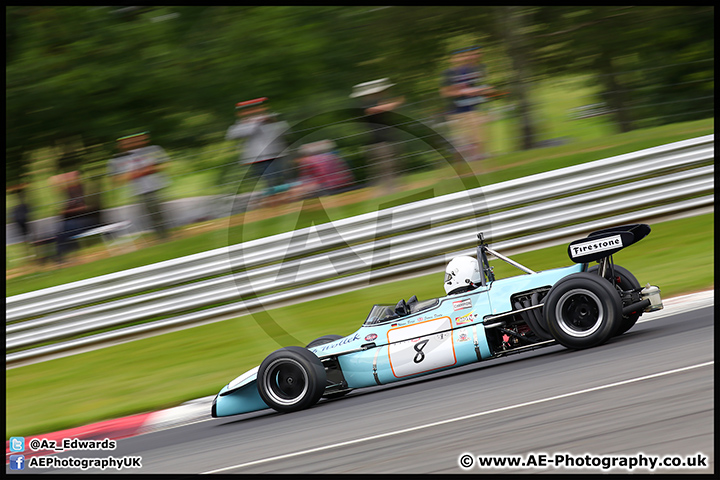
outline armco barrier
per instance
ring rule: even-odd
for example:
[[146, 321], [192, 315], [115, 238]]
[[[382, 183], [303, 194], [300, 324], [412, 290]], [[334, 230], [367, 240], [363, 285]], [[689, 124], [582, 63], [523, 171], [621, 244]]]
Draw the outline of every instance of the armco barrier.
[[714, 135], [701, 137], [408, 204], [159, 263], [6, 298], [6, 365], [11, 366], [62, 352], [92, 348], [104, 344], [228, 318], [255, 311], [265, 305], [301, 301], [311, 295], [325, 295], [345, 289], [442, 266], [448, 258], [474, 246], [479, 230], [498, 248], [526, 247], [581, 235], [594, 229], [685, 212], [711, 211], [714, 203]]

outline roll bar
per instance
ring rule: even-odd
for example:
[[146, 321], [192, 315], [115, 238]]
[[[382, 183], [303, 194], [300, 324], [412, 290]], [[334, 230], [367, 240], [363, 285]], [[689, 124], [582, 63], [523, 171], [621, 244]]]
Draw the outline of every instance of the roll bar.
[[485, 286], [486, 284], [495, 280], [494, 272], [489, 264], [489, 262], [487, 254], [490, 254], [503, 261], [527, 273], [532, 274], [536, 273], [536, 272], [528, 268], [488, 247], [484, 240], [484, 235], [482, 232], [477, 235], [478, 239], [477, 254], [478, 262], [480, 263], [483, 275], [482, 278], [482, 286]]

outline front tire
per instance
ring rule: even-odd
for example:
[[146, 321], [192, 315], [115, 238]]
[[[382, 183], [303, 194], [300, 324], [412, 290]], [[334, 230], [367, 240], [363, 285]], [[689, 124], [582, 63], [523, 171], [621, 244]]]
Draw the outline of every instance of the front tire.
[[604, 343], [615, 333], [622, 318], [622, 305], [621, 300], [614, 287], [605, 280], [594, 274], [582, 272], [567, 276], [554, 285], [545, 300], [544, 313], [549, 331], [558, 342], [567, 348], [576, 349], [590, 348]]
[[304, 348], [291, 346], [277, 350], [266, 357], [259, 367], [257, 380], [258, 390], [263, 401], [269, 406], [277, 411], [285, 413], [305, 409], [315, 404], [321, 397], [325, 390], [326, 382], [326, 372], [320, 360], [315, 354]]

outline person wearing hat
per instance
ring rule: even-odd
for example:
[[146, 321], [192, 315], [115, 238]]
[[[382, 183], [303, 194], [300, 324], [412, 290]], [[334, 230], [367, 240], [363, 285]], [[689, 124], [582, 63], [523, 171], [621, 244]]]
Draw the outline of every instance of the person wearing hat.
[[454, 141], [463, 157], [470, 161], [481, 159], [487, 157], [485, 131], [486, 119], [481, 106], [487, 99], [487, 95], [493, 92], [492, 88], [485, 84], [485, 67], [479, 63], [480, 59], [480, 47], [473, 46], [452, 52], [451, 59], [451, 67], [444, 72], [441, 90], [441, 95], [449, 100], [448, 121]]
[[236, 103], [237, 121], [227, 129], [226, 140], [245, 139], [240, 159], [241, 165], [247, 165], [250, 169], [245, 178], [252, 179], [262, 177], [271, 191], [281, 186], [284, 182], [283, 156], [287, 146], [283, 136], [289, 129], [287, 122], [278, 120], [277, 115], [269, 112], [267, 96], [255, 99]]
[[151, 226], [160, 239], [167, 239], [169, 235], [169, 226], [162, 209], [161, 191], [167, 186], [167, 180], [161, 171], [170, 158], [162, 147], [155, 145], [150, 145], [149, 132], [145, 131], [121, 137], [117, 139], [119, 154], [112, 159], [109, 164], [109, 174], [121, 183], [129, 183], [134, 194], [140, 200], [144, 207]]
[[394, 152], [392, 147], [391, 122], [387, 117], [387, 113], [397, 109], [404, 103], [404, 96], [392, 99], [387, 95], [387, 90], [394, 85], [387, 78], [361, 83], [354, 86], [351, 98], [359, 99], [366, 115], [366, 120], [371, 126], [371, 144], [366, 147], [371, 159], [372, 171], [371, 182], [380, 186], [382, 196], [391, 193], [395, 187], [395, 177]]

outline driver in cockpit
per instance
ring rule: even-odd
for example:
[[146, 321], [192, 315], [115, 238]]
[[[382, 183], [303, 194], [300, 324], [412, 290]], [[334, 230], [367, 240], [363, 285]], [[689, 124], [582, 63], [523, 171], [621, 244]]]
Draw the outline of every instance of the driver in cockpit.
[[452, 259], [448, 264], [445, 271], [444, 289], [447, 295], [452, 295], [464, 293], [473, 290], [481, 285], [482, 281], [482, 274], [481, 274], [478, 261], [474, 258], [470, 256], [459, 256]]

